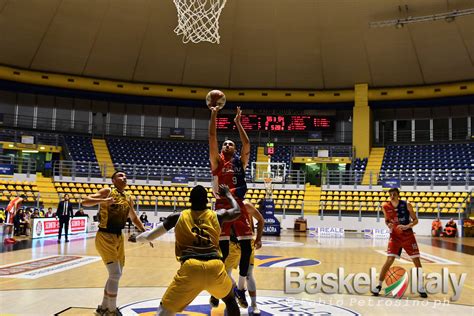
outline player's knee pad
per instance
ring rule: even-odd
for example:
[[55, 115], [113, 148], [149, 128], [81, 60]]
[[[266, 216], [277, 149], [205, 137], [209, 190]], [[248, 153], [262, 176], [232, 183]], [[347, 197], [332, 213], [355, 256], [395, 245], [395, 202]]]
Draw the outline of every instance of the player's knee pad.
[[229, 240], [221, 240], [219, 241], [219, 245], [222, 255], [223, 260], [225, 263], [225, 259], [228, 257], [229, 251]]
[[256, 282], [253, 273], [254, 265], [250, 265], [248, 270], [247, 279], [247, 287], [248, 291], [255, 292], [256, 290]]
[[247, 276], [250, 262], [251, 252], [252, 254], [251, 240], [241, 240], [239, 242], [241, 250], [241, 257], [239, 265], [239, 275], [242, 276]]
[[119, 281], [119, 280], [121, 277], [122, 273], [122, 269], [119, 262], [114, 262], [107, 264], [107, 268], [109, 275], [109, 280], [115, 281]]

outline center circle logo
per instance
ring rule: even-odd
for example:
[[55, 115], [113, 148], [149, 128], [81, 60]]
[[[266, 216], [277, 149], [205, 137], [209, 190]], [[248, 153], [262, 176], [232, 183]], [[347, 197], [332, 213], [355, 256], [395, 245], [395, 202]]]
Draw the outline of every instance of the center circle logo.
[[[310, 315], [308, 314], [317, 315], [322, 314], [327, 315], [350, 316], [358, 316], [360, 314], [352, 310], [334, 305], [325, 304], [315, 301], [302, 300], [283, 297], [272, 297], [262, 296], [257, 298], [257, 304], [261, 312], [261, 316], [280, 315]], [[160, 299], [155, 299], [132, 303], [119, 308], [123, 315], [152, 315], [149, 313], [156, 313], [160, 303]], [[177, 315], [190, 315], [211, 316], [211, 308], [209, 304], [209, 296], [198, 296], [185, 310]], [[224, 315], [224, 304], [220, 304], [218, 310], [214, 309], [212, 315]], [[247, 310], [241, 309], [241, 315], [249, 315]]]

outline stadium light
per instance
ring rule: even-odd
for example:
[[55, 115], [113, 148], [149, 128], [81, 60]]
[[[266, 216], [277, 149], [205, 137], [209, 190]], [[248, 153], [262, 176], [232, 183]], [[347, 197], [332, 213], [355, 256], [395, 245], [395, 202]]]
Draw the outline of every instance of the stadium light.
[[382, 27], [394, 27], [400, 30], [406, 24], [428, 22], [440, 20], [444, 20], [449, 23], [454, 21], [458, 17], [474, 14], [474, 8], [469, 8], [471, 9], [458, 10], [442, 13], [431, 15], [415, 17], [408, 17], [404, 19], [398, 19], [379, 21], [373, 22], [369, 22], [369, 27], [373, 28]]

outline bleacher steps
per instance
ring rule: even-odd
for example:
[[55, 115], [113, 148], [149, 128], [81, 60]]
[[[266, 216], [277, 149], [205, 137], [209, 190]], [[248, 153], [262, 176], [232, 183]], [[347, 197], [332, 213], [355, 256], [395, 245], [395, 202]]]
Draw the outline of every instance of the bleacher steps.
[[102, 169], [104, 164], [107, 166], [106, 171], [106, 177], [110, 177], [115, 171], [113, 167], [113, 163], [105, 140], [103, 139], [92, 139], [92, 142], [97, 160], [101, 169], [102, 173], [104, 172]]
[[41, 173], [36, 173], [36, 185], [38, 189], [40, 196], [40, 200], [42, 200], [45, 210], [49, 207], [56, 208], [59, 202], [59, 197], [56, 189], [53, 183], [53, 178], [43, 177]]
[[385, 151], [385, 148], [372, 148], [370, 153], [362, 182], [362, 185], [369, 185], [370, 183], [370, 172], [372, 172], [373, 173], [372, 184], [375, 185], [377, 184], [377, 180], [383, 160]]
[[318, 187], [314, 185], [307, 184], [305, 189], [304, 202], [304, 208], [303, 208], [305, 215], [310, 214], [318, 214], [318, 213], [320, 209], [320, 205], [321, 187]]

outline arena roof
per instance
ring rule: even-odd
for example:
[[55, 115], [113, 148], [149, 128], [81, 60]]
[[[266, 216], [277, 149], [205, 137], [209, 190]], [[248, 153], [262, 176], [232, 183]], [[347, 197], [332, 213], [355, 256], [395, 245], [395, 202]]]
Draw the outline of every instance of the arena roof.
[[474, 80], [474, 15], [456, 18], [453, 22], [435, 21], [407, 25], [402, 28], [369, 28], [368, 22], [426, 15], [474, 7], [473, 1], [465, 0], [228, 0], [220, 19], [221, 45], [205, 43], [184, 44], [173, 31], [177, 24], [176, 9], [172, 0], [28, 0], [16, 1], [0, 0], [0, 64], [26, 69], [126, 81], [225, 88], [293, 89], [337, 89], [352, 88], [357, 83], [367, 83], [372, 87], [403, 86]]

